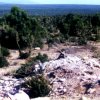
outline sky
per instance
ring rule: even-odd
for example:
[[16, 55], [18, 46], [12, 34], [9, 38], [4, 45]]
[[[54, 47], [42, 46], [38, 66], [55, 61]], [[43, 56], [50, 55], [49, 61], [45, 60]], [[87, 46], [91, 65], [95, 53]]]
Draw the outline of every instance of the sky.
[[89, 4], [100, 5], [100, 0], [0, 0], [0, 2], [9, 3], [14, 3], [17, 4], [15, 3], [20, 4]]

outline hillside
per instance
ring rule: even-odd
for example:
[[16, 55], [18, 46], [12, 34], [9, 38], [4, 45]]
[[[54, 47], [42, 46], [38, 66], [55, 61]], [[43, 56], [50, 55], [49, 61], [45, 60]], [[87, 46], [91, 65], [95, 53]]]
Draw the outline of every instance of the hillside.
[[[53, 15], [45, 16], [32, 16], [30, 15], [22, 9], [15, 6], [10, 9], [9, 4], [3, 11], [8, 11], [8, 7], [9, 5], [9, 14], [3, 15], [5, 16], [0, 17], [0, 100], [4, 100], [8, 99], [13, 100], [28, 100], [32, 99], [33, 100], [66, 100], [99, 100], [100, 96], [100, 13], [95, 14], [91, 15], [87, 15], [85, 12], [85, 15], [81, 14], [71, 14], [52, 16]], [[52, 5], [34, 5], [34, 8], [38, 6], [37, 10], [39, 10], [42, 14], [41, 10], [46, 9], [47, 11], [52, 10], [50, 13], [53, 11], [62, 14], [63, 7], [65, 12], [66, 5], [55, 5], [54, 9], [52, 9]], [[60, 12], [55, 11], [61, 7], [62, 9]], [[31, 5], [27, 5], [27, 7], [31, 7]], [[22, 6], [27, 9], [26, 6]], [[66, 7], [71, 7], [71, 5]], [[72, 9], [76, 6], [74, 5]], [[5, 6], [0, 6], [1, 8]]]
[[[44, 69], [43, 74], [44, 72], [44, 77], [49, 81], [52, 87], [52, 90], [49, 95], [51, 99], [49, 100], [57, 100], [59, 97], [59, 100], [66, 100], [66, 95], [68, 100], [80, 100], [81, 96], [83, 98], [90, 98], [90, 100], [99, 100], [99, 82], [100, 64], [100, 58], [93, 58], [94, 53], [92, 50], [93, 47], [91, 47], [91, 45], [85, 46], [77, 46], [61, 44], [60, 45], [58, 44], [55, 48], [55, 46], [49, 49], [45, 46], [43, 49], [36, 51], [37, 50], [32, 50], [32, 51], [34, 54], [30, 55], [33, 56], [39, 52], [42, 54], [47, 54], [50, 60], [49, 61], [42, 64], [42, 66]], [[23, 81], [22, 77], [19, 82], [19, 79], [12, 78], [11, 76], [13, 73], [15, 67], [15, 70], [20, 67], [16, 67], [21, 65], [20, 64], [25, 63], [25, 61], [23, 60], [18, 60], [18, 55], [17, 51], [12, 51], [11, 49], [11, 54], [8, 59], [9, 63], [10, 61], [10, 65], [9, 67], [5, 69], [0, 70], [0, 76], [2, 76], [2, 78], [0, 78], [1, 85], [0, 86], [1, 93], [3, 93], [6, 91], [8, 92], [6, 93], [11, 93], [12, 89], [14, 90], [19, 85], [25, 81], [25, 78]], [[62, 58], [57, 59], [59, 55], [59, 54], [58, 50], [63, 50], [64, 57]], [[100, 45], [95, 44], [94, 46], [98, 48], [100, 48]], [[6, 84], [3, 89], [3, 84]], [[89, 88], [86, 86], [90, 85]], [[14, 83], [16, 80], [16, 84]], [[10, 67], [10, 70], [6, 70], [9, 69]], [[6, 71], [4, 72], [3, 70], [4, 70]], [[10, 82], [9, 84], [7, 83]], [[81, 99], [84, 100], [86, 99]], [[12, 96], [14, 96], [13, 94]], [[33, 98], [32, 100], [34, 100]], [[93, 46], [93, 43], [92, 45]], [[61, 49], [58, 49], [59, 48]]]
[[[100, 6], [98, 5], [79, 5], [63, 4], [60, 5], [59, 3], [58, 5], [54, 4], [53, 5], [51, 4], [46, 5], [35, 3], [26, 4], [22, 4], [14, 3], [15, 4], [10, 3], [6, 4], [8, 3], [0, 3], [3, 5], [0, 5], [0, 16], [5, 15], [3, 14], [9, 13], [9, 12], [11, 8], [11, 7], [15, 6], [19, 7], [24, 10], [30, 15], [34, 15], [37, 16], [42, 15], [42, 16], [46, 15], [47, 17], [47, 15], [51, 16], [58, 15], [65, 15], [70, 13], [75, 14], [91, 15], [92, 14], [99, 13], [100, 11]], [[7, 10], [4, 10], [5, 9]]]

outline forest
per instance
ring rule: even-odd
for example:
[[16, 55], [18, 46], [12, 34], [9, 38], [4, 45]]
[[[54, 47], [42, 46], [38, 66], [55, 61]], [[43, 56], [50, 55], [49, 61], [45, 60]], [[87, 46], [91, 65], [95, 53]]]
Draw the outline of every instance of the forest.
[[[31, 47], [40, 47], [42, 48], [44, 43], [50, 44], [57, 43], [62, 43], [67, 41], [74, 42], [75, 42], [81, 45], [86, 44], [88, 40], [93, 41], [99, 41], [100, 39], [100, 15], [99, 13], [92, 15], [85, 15], [73, 14], [69, 14], [60, 16], [31, 16], [21, 9], [17, 7], [12, 7], [10, 13], [8, 14], [3, 15], [5, 16], [0, 17], [0, 42], [1, 46], [3, 46], [7, 48], [15, 49], [19, 49], [20, 53], [21, 52], [21, 48], [29, 47], [31, 50]], [[30, 50], [29, 51], [30, 53]]]
[[[31, 43], [33, 39], [34, 40], [32, 46], [42, 46], [42, 45], [44, 41], [49, 42], [47, 41], [58, 42], [63, 42], [72, 38], [73, 41], [80, 41], [79, 43], [81, 44], [82, 40], [85, 44], [87, 40], [91, 40], [95, 41], [100, 39], [100, 18], [100, 14], [98, 13], [93, 15], [89, 15], [71, 14], [55, 16], [30, 16], [24, 11], [17, 7], [12, 7], [10, 13], [8, 14], [3, 15], [5, 16], [0, 17], [0, 42], [3, 46], [7, 46], [11, 48], [15, 48], [19, 46], [22, 47], [30, 45], [29, 43]], [[32, 39], [30, 39], [31, 37]], [[11, 44], [13, 45], [10, 45]]]

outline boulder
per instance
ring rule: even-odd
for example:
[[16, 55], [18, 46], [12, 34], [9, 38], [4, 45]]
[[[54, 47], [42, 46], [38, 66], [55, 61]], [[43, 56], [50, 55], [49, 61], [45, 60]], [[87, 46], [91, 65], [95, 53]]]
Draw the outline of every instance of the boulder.
[[30, 100], [29, 96], [24, 92], [25, 91], [20, 90], [18, 92], [14, 94], [14, 95], [9, 93], [8, 95], [11, 99], [12, 100]]
[[90, 99], [84, 96], [82, 96], [80, 100], [90, 100]]
[[90, 88], [88, 91], [88, 93], [93, 94], [97, 91], [96, 90], [95, 88]]

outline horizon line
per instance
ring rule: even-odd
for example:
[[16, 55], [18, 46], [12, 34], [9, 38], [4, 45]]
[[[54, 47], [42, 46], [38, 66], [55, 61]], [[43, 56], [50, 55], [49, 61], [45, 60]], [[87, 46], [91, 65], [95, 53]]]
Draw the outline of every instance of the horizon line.
[[43, 3], [45, 4], [39, 3], [10, 3], [0, 2], [0, 4], [5, 4], [18, 5], [95, 5], [100, 6], [100, 4], [73, 4], [75, 3], [71, 4], [72, 3], [66, 4], [55, 4], [49, 3], [51, 4], [47, 4]]

